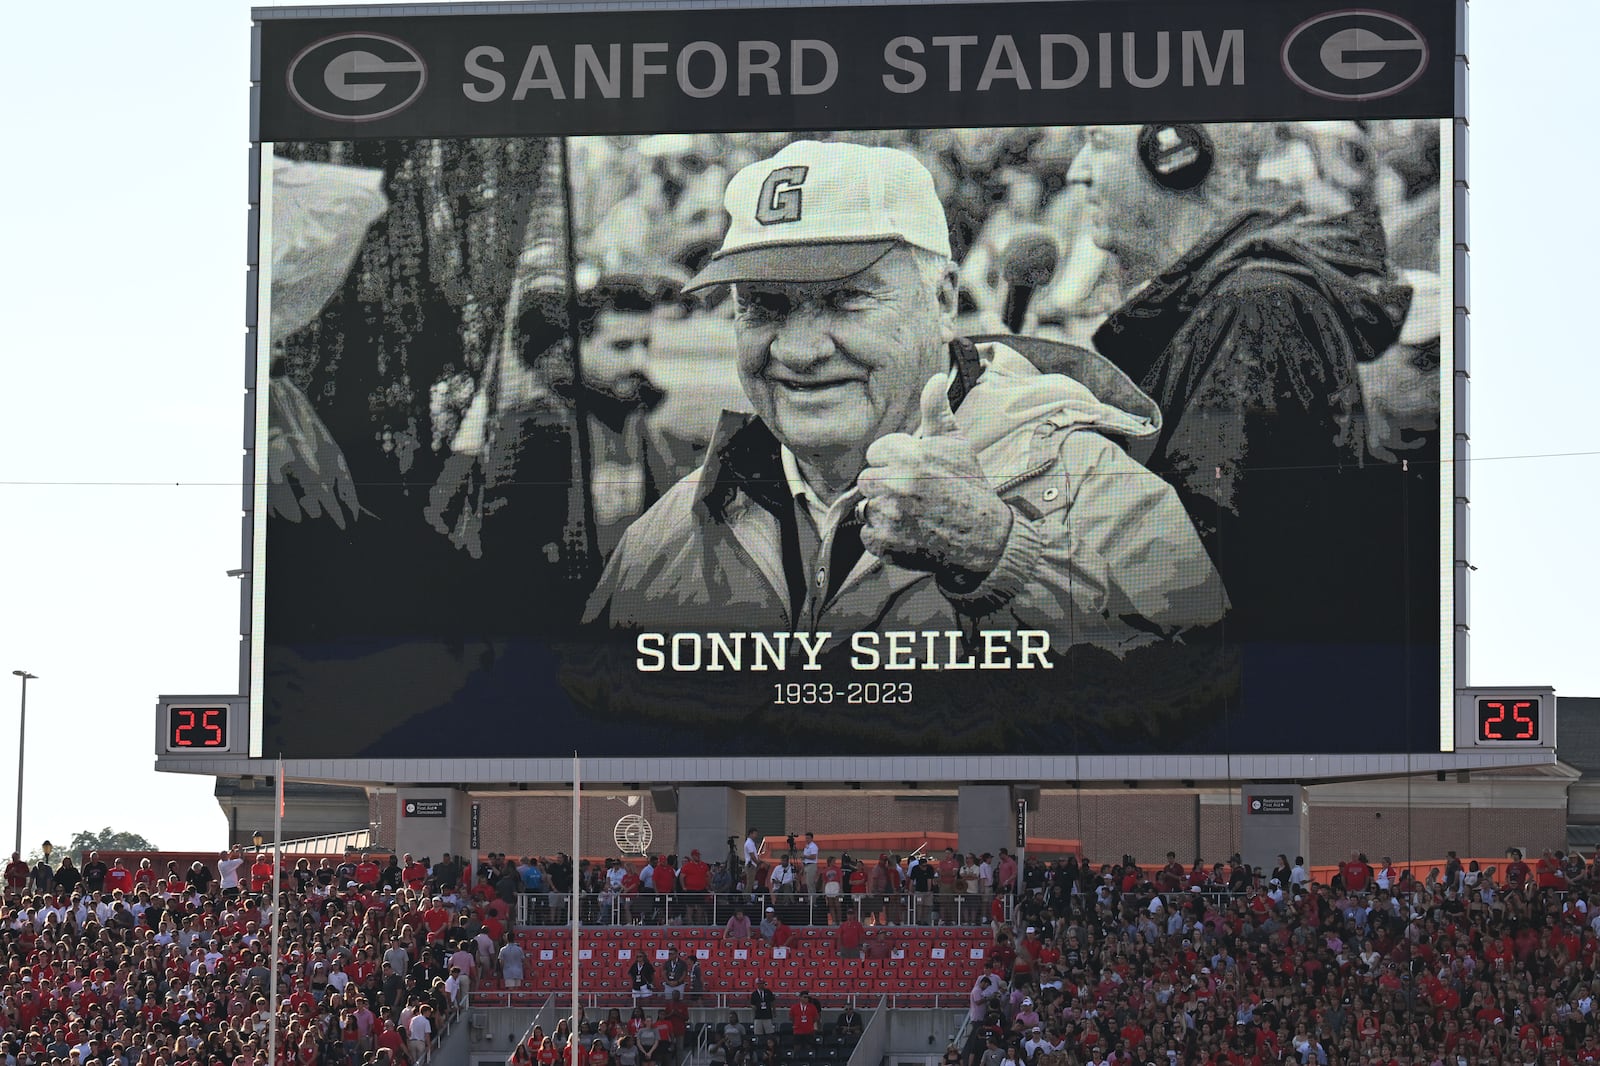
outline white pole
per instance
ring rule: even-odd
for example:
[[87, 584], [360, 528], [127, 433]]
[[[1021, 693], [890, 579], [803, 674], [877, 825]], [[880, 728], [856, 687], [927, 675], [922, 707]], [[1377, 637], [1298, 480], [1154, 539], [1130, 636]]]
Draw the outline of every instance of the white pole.
[[569, 1036], [569, 1066], [580, 1066], [581, 1045], [579, 1041], [579, 1028], [581, 1015], [579, 978], [580, 970], [579, 947], [579, 885], [578, 876], [580, 861], [580, 770], [578, 754], [575, 750], [572, 763], [573, 788], [572, 793], [572, 850], [569, 860], [571, 867], [571, 892], [569, 900], [569, 918], [571, 942], [571, 987], [572, 1013], [571, 1032]]
[[273, 843], [272, 920], [270, 939], [269, 999], [269, 1047], [268, 1066], [277, 1066], [277, 1054], [279, 1019], [278, 987], [281, 958], [281, 901], [280, 896], [282, 823], [285, 789], [283, 761], [280, 753], [277, 761], [275, 775], [276, 788]]

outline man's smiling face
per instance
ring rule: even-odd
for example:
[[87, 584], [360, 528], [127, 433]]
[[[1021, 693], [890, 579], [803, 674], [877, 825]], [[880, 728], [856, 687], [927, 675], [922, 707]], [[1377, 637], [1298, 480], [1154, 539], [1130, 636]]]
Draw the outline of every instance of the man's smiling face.
[[921, 391], [931, 376], [948, 368], [947, 344], [953, 337], [954, 284], [946, 274], [932, 284], [910, 248], [901, 244], [862, 272], [836, 281], [799, 284], [764, 282], [741, 283], [737, 288], [739, 312], [736, 321], [741, 378], [748, 398], [775, 435], [801, 458], [832, 464], [853, 460], [860, 469], [868, 445], [884, 435], [916, 429]]

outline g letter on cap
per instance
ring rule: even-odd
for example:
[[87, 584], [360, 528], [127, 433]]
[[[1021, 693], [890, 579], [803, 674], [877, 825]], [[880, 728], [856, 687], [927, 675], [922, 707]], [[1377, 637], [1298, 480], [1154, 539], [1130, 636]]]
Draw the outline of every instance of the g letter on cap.
[[796, 165], [777, 168], [768, 175], [760, 189], [755, 215], [756, 221], [763, 225], [800, 221], [802, 214], [802, 191], [800, 187], [805, 181], [809, 167]]

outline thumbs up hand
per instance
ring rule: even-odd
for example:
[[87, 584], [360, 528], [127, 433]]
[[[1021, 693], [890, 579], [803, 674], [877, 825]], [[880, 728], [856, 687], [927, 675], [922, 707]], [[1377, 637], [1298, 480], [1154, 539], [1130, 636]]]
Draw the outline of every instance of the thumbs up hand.
[[949, 586], [963, 590], [975, 587], [998, 565], [1014, 521], [1010, 508], [995, 494], [980, 465], [975, 447], [960, 431], [947, 401], [949, 375], [937, 374], [926, 384], [921, 396], [921, 421], [916, 434], [889, 434], [872, 443], [866, 454], [867, 465], [856, 482], [862, 498], [856, 513], [863, 519], [862, 538], [865, 549], [904, 568], [935, 573]]

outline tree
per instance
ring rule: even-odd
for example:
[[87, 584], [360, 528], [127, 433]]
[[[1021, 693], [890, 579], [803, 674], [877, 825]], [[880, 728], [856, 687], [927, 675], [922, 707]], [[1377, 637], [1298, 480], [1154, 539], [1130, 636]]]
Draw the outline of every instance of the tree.
[[98, 831], [80, 830], [74, 834], [67, 848], [75, 862], [81, 863], [88, 852], [105, 850], [114, 851], [155, 851], [158, 847], [140, 834], [124, 831], [115, 831], [109, 825]]

